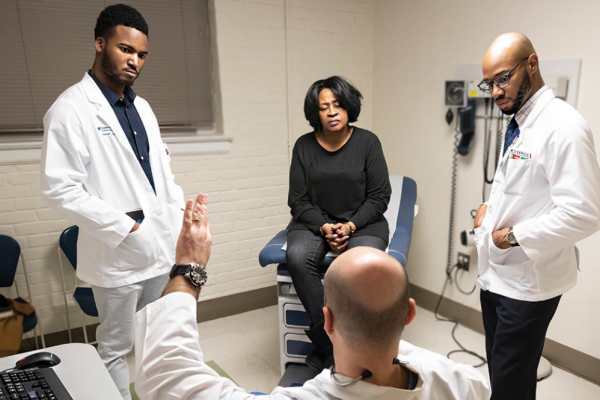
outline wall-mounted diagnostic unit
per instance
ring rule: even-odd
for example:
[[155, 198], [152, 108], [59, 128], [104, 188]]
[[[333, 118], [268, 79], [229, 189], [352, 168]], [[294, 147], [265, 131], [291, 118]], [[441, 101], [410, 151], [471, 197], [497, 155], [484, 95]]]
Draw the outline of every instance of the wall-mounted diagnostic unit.
[[445, 82], [445, 105], [448, 107], [467, 107], [466, 82], [461, 80], [453, 80]]

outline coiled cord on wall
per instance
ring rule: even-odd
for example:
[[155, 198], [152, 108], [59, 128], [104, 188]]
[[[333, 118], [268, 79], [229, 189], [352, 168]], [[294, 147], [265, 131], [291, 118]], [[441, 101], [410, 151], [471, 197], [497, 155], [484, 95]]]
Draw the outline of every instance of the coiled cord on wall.
[[454, 132], [453, 155], [452, 162], [451, 183], [450, 206], [450, 213], [448, 233], [448, 244], [447, 255], [446, 274], [450, 275], [452, 267], [454, 237], [453, 235], [454, 231], [455, 205], [456, 195], [457, 179], [458, 157], [459, 131], [458, 125], [460, 118], [457, 117]]

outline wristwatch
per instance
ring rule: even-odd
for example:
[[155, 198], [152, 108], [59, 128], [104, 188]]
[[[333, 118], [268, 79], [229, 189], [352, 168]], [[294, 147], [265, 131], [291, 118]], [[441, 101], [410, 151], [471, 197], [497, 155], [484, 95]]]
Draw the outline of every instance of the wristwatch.
[[507, 239], [508, 243], [512, 246], [518, 246], [519, 244], [516, 238], [512, 227], [510, 227], [507, 233]]
[[191, 263], [186, 265], [179, 265], [177, 264], [173, 265], [172, 269], [169, 276], [172, 278], [176, 276], [181, 275], [185, 276], [195, 287], [201, 287], [205, 285], [207, 281], [208, 277], [205, 267], [199, 264], [195, 263]]

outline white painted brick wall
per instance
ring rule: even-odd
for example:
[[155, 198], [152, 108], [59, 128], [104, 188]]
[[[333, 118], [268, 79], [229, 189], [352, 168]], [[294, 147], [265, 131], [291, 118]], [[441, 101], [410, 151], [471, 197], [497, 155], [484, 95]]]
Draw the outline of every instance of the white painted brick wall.
[[[210, 299], [273, 285], [275, 281], [275, 266], [260, 268], [257, 257], [264, 244], [290, 221], [287, 200], [289, 159], [288, 150], [298, 136], [311, 130], [303, 117], [303, 100], [308, 87], [316, 80], [336, 74], [342, 75], [354, 82], [365, 97], [364, 107], [357, 125], [369, 129], [371, 122], [373, 0], [288, 0], [291, 100], [292, 141], [288, 141], [287, 128], [286, 18], [284, 0], [215, 0], [216, 21], [224, 133], [234, 138], [230, 153], [205, 156], [173, 156], [171, 168], [188, 199], [200, 191], [209, 193], [209, 209], [214, 243], [209, 270], [210, 281], [202, 292], [201, 299]], [[40, 196], [38, 164], [0, 166], [0, 233], [15, 237], [20, 244], [28, 272], [34, 304], [38, 309], [46, 333], [66, 329], [63, 290], [56, 248], [60, 231], [71, 225], [46, 207]], [[80, 326], [79, 308], [70, 301], [69, 310], [72, 325]], [[21, 294], [27, 294], [22, 267], [15, 278]], [[73, 284], [73, 273], [66, 269], [67, 286]]]
[[311, 84], [317, 80], [334, 75], [342, 75], [354, 83], [364, 96], [363, 108], [356, 125], [367, 129], [371, 129], [373, 34], [373, 1], [328, 0], [288, 0], [291, 42], [290, 47], [291, 69], [292, 131], [293, 135], [292, 146], [297, 138], [310, 130], [303, 113], [304, 96]]

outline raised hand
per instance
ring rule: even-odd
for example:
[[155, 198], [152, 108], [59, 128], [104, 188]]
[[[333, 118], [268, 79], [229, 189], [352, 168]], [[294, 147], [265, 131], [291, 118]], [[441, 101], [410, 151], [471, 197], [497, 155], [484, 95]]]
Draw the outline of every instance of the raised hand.
[[182, 228], [177, 242], [176, 253], [176, 264], [182, 264], [197, 263], [205, 267], [210, 257], [212, 238], [207, 212], [208, 202], [208, 195], [201, 193], [196, 197], [195, 204], [190, 200], [187, 201], [184, 215]]

